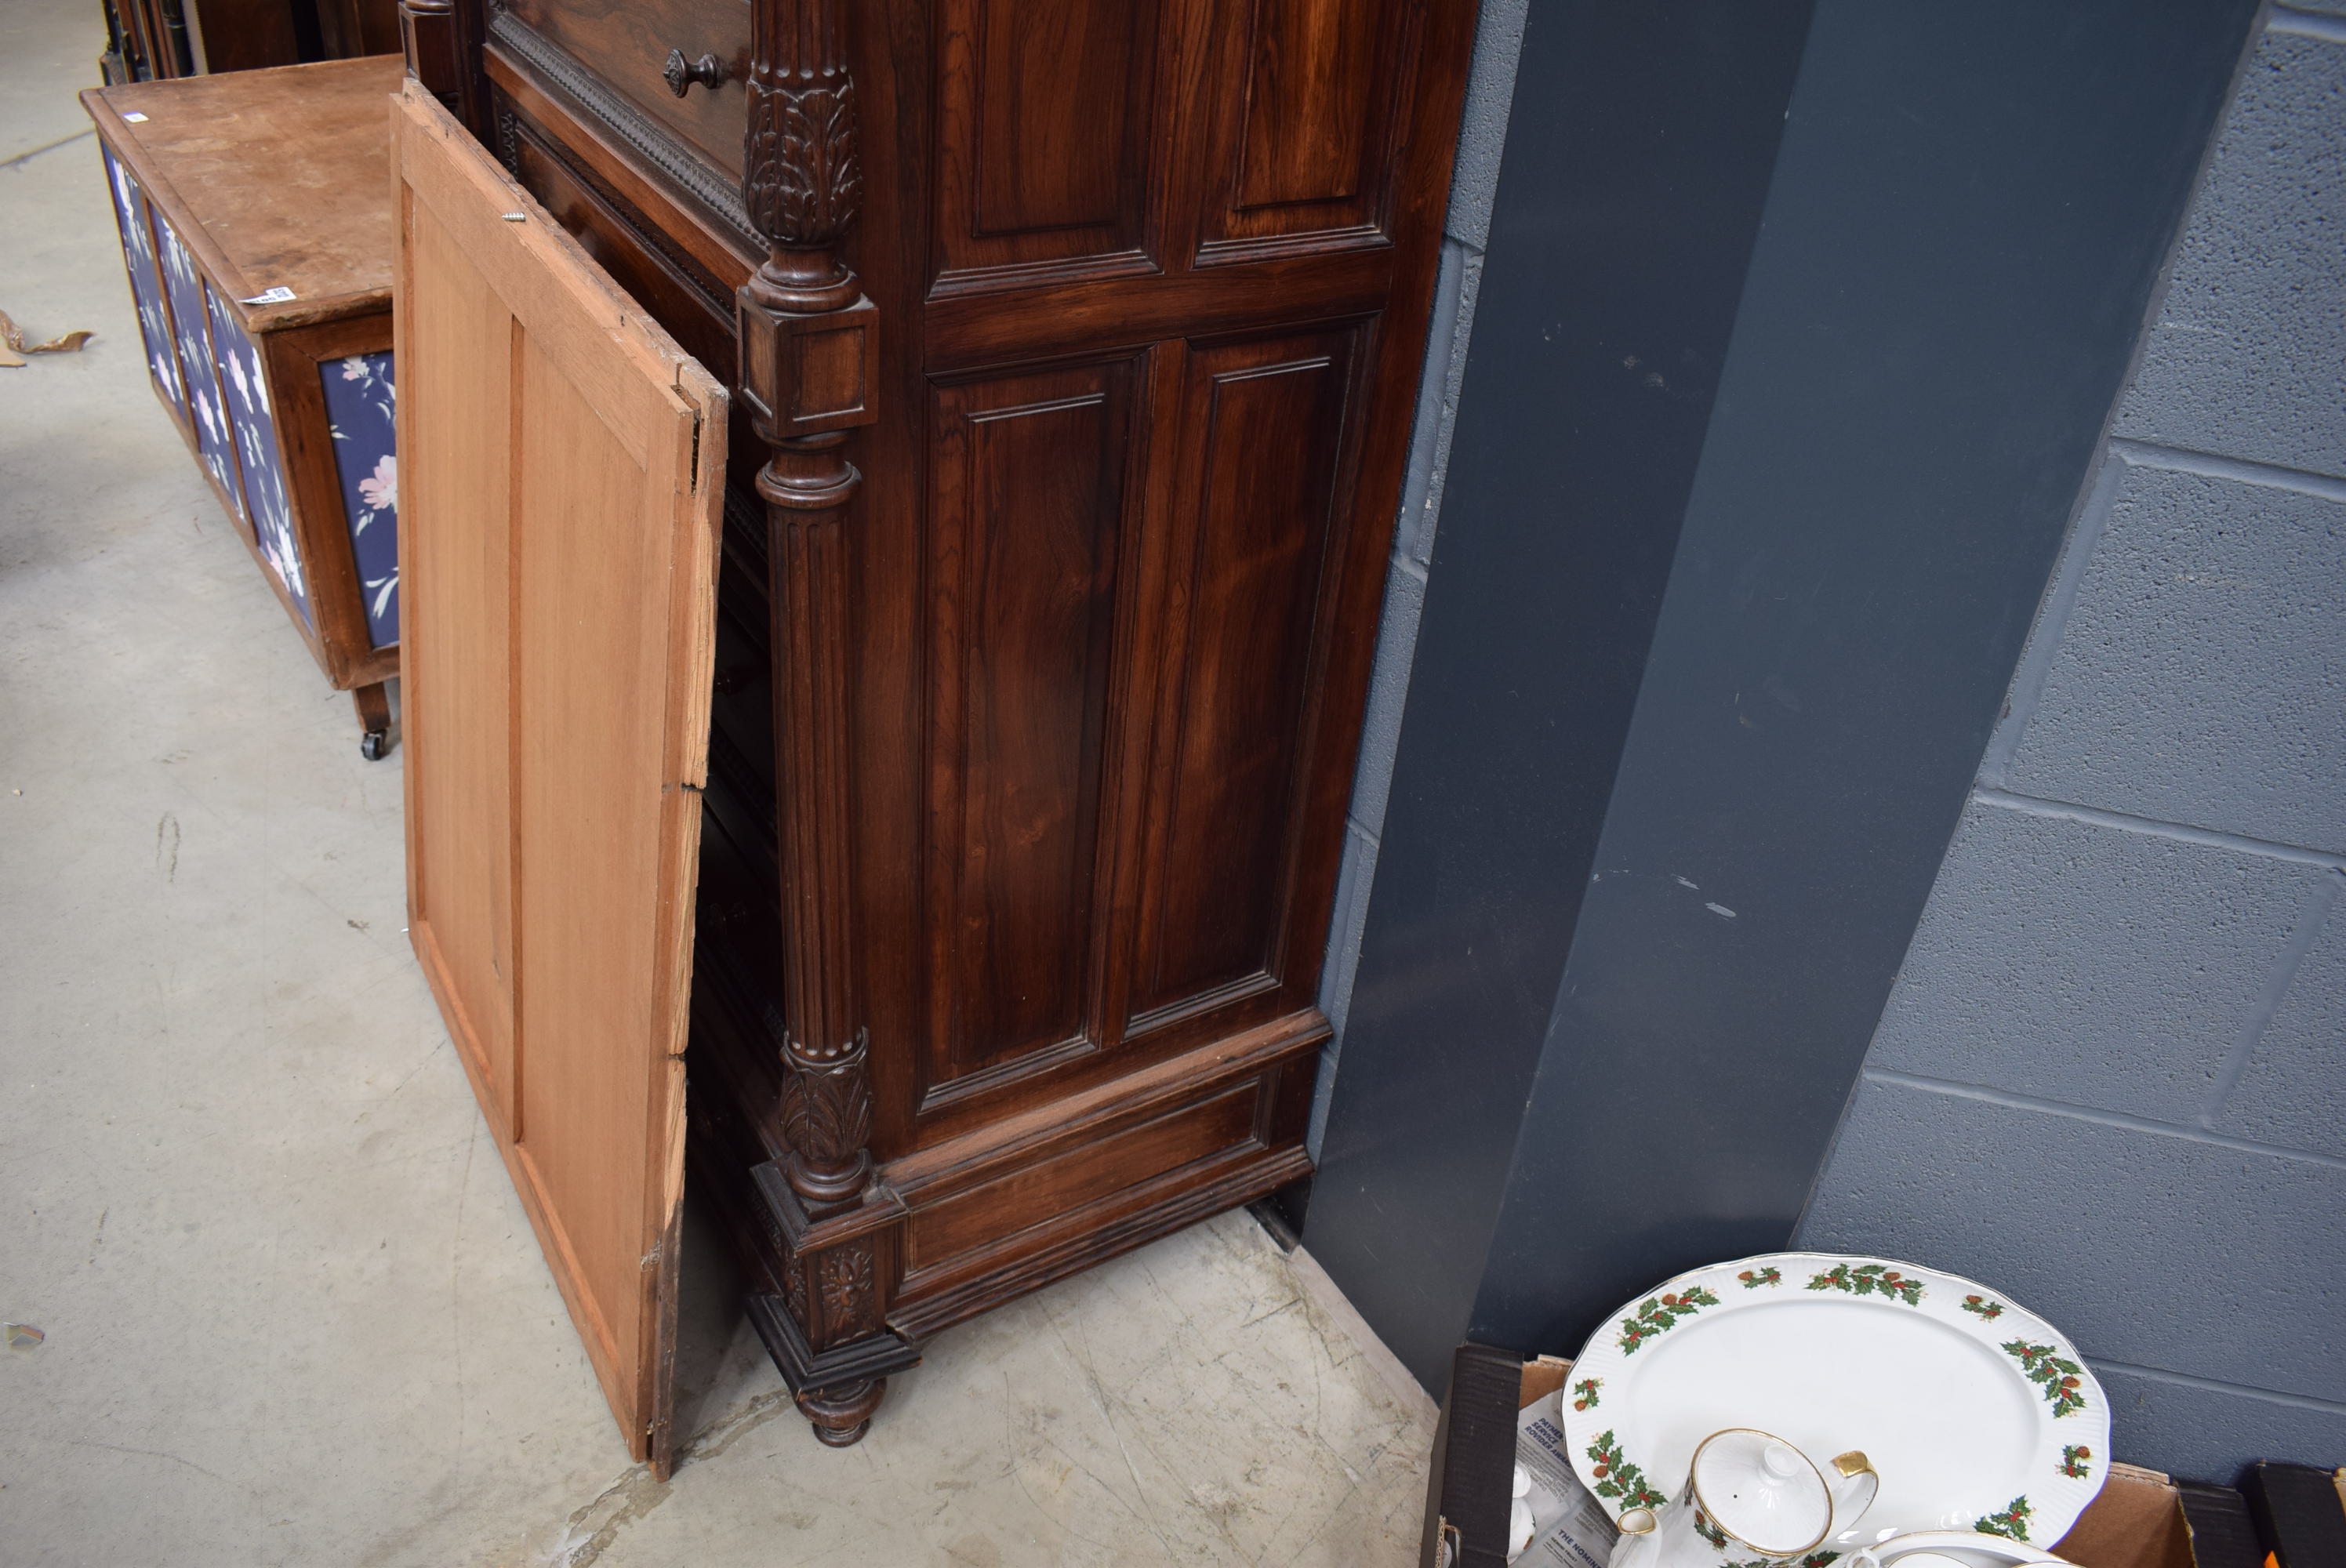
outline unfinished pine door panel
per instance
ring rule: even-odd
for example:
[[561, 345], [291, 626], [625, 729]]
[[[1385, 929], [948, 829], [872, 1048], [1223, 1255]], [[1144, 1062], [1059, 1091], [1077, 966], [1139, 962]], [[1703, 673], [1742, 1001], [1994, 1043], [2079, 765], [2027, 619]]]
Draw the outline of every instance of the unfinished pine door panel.
[[[857, 257], [881, 315], [888, 402], [859, 442], [859, 860], [874, 1052], [877, 1153], [901, 1159], [1152, 1069], [1265, 1030], [1300, 1048], [1326, 1029], [1313, 1004], [1433, 275], [1472, 4], [1433, 0], [895, 0], [858, 34], [867, 190]], [[1264, 1149], [1300, 1136], [1264, 1111]], [[1005, 1186], [1000, 1226], [1040, 1222], [1015, 1205]], [[1136, 1142], [1132, 1180], [1159, 1175]], [[955, 1235], [975, 1224], [956, 1198]]]
[[411, 938], [631, 1451], [664, 1468], [683, 1149], [683, 1037], [714, 628], [715, 568], [727, 393], [641, 313], [427, 96], [411, 86], [394, 115], [400, 224], [397, 319], [403, 375], [400, 435], [409, 489], [401, 550], [411, 612], [406, 701]]

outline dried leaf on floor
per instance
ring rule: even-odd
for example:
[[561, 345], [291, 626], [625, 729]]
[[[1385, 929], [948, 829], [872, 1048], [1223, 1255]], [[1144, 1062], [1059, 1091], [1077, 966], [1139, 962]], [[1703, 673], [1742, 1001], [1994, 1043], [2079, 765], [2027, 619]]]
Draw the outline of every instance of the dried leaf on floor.
[[94, 334], [87, 331], [75, 331], [38, 343], [29, 342], [24, 331], [4, 311], [0, 311], [0, 366], [21, 366], [28, 362], [24, 356], [31, 353], [78, 351]]

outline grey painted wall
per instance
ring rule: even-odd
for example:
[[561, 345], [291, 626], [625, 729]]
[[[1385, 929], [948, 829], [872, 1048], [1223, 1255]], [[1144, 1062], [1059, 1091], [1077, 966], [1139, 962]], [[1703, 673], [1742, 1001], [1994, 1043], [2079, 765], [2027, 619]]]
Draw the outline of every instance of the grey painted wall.
[[1435, 535], [1448, 458], [1529, 0], [1483, 0], [1449, 201], [1439, 277], [1378, 639], [1321, 994], [1321, 1004], [1335, 1029], [1323, 1054], [1307, 1144], [1316, 1159], [1321, 1146], [1358, 962]]
[[2257, 1457], [2346, 1463], [2346, 20], [2281, 8], [2249, 64], [2190, 219], [2163, 309], [2116, 416], [2097, 482], [2068, 539], [1978, 777], [1799, 1232], [1800, 1245], [1911, 1257], [1994, 1282], [2073, 1334], [2112, 1396], [2116, 1456], [2212, 1480]]

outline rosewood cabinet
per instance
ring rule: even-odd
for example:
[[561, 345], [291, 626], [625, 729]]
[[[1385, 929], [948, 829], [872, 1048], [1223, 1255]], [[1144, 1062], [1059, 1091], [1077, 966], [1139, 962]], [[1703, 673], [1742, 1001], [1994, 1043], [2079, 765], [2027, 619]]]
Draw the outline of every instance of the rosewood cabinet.
[[931, 1335], [1023, 1292], [1301, 1176], [1315, 1062], [1330, 1028], [1315, 1002], [1474, 16], [1465, 0], [404, 0], [412, 85], [399, 111], [411, 889], [415, 941], [630, 1443], [665, 1464], [664, 1372], [682, 1170], [722, 1217], [751, 1281], [751, 1317], [820, 1437], [850, 1443]]

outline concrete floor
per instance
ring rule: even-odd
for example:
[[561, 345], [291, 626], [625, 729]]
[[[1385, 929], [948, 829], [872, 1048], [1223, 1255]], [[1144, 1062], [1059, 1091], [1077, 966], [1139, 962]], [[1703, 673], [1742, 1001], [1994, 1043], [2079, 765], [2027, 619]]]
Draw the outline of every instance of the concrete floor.
[[815, 1444], [737, 1313], [721, 1261], [694, 1231], [680, 1424], [695, 1434], [670, 1484], [631, 1468], [403, 938], [400, 772], [360, 759], [349, 700], [327, 688], [149, 392], [95, 148], [72, 94], [94, 79], [97, 7], [87, 0], [10, 0], [0, 11], [0, 304], [37, 339], [78, 327], [99, 334], [85, 351], [0, 370], [0, 1318], [45, 1331], [37, 1347], [0, 1349], [0, 1563], [39, 1564], [1270, 1563], [1401, 1564], [1413, 1560], [1433, 1410], [1305, 1260], [1285, 1257], [1244, 1215], [1224, 1217], [938, 1338], [924, 1366], [898, 1380], [865, 1443], [842, 1452]]

